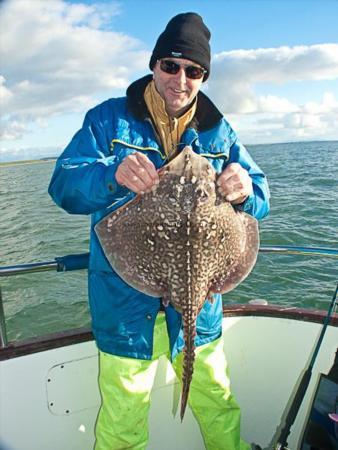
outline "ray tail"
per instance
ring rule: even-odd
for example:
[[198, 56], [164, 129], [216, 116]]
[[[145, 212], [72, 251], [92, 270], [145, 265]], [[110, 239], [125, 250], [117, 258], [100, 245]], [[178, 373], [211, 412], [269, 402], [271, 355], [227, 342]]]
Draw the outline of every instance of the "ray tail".
[[185, 346], [183, 352], [183, 361], [182, 382], [182, 386], [181, 407], [180, 416], [182, 422], [186, 409], [193, 372], [193, 368], [195, 359], [195, 345], [194, 341], [196, 333], [196, 324], [195, 319], [191, 318], [189, 322], [186, 323], [184, 319], [184, 332]]

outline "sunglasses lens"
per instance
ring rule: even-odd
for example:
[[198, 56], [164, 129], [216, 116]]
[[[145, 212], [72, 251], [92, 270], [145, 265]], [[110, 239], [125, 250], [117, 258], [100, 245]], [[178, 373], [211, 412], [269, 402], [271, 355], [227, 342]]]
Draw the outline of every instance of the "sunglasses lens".
[[178, 73], [180, 69], [180, 66], [176, 63], [172, 61], [168, 60], [161, 60], [160, 62], [160, 66], [161, 70], [169, 74], [171, 74], [173, 75]]
[[196, 66], [187, 66], [185, 69], [186, 75], [188, 78], [195, 79], [200, 79], [204, 74], [204, 69]]
[[[173, 61], [169, 60], [160, 60], [160, 67], [162, 71], [169, 74], [174, 75], [178, 73], [181, 67], [180, 65]], [[191, 79], [199, 79], [204, 75], [205, 71], [203, 68], [191, 65], [192, 66], [188, 66], [184, 67], [185, 72], [187, 77]]]

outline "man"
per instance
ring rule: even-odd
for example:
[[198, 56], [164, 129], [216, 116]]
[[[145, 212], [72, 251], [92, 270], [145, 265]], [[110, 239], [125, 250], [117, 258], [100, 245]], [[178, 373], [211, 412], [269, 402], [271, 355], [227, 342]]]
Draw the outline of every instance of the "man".
[[[104, 255], [94, 231], [94, 225], [103, 217], [126, 202], [134, 195], [151, 189], [158, 181], [157, 169], [190, 144], [195, 152], [207, 157], [218, 173], [218, 187], [229, 202], [259, 219], [268, 213], [268, 189], [265, 176], [251, 158], [222, 115], [208, 98], [199, 91], [203, 81], [207, 80], [210, 72], [210, 33], [200, 16], [194, 13], [175, 15], [158, 39], [150, 60], [150, 68], [154, 73], [134, 82], [128, 89], [126, 97], [111, 99], [89, 111], [82, 127], [59, 158], [48, 190], [55, 202], [70, 213], [92, 214], [91, 229], [89, 279], [89, 296], [93, 331], [100, 353], [100, 387], [102, 403], [96, 427], [96, 450], [146, 449], [148, 436], [147, 417], [149, 406], [149, 398], [158, 357], [167, 353], [180, 379], [183, 343], [180, 316], [171, 305], [162, 309], [160, 299], [146, 296], [125, 284], [111, 268]], [[206, 302], [197, 319], [196, 354], [193, 380], [190, 388], [189, 403], [199, 424], [208, 450], [233, 450], [250, 448], [240, 438], [240, 411], [230, 392], [221, 340], [222, 300], [220, 295], [216, 295], [213, 304]]]

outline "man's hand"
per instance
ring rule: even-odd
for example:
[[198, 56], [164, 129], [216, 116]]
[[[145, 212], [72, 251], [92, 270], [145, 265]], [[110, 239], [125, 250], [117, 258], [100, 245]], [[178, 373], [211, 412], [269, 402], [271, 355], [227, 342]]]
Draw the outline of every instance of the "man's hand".
[[126, 187], [136, 193], [142, 193], [150, 191], [154, 185], [158, 183], [159, 179], [157, 171], [154, 165], [147, 156], [140, 152], [137, 152], [126, 157], [118, 167], [115, 176], [117, 183]]
[[230, 163], [225, 169], [218, 178], [217, 183], [219, 192], [225, 196], [226, 200], [234, 204], [239, 204], [245, 201], [246, 198], [253, 193], [252, 181], [247, 171], [238, 163]]

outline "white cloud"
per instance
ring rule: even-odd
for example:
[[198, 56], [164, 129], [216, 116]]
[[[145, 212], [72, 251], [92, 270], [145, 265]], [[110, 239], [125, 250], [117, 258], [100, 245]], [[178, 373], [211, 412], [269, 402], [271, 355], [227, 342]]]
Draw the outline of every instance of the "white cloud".
[[269, 95], [264, 96], [262, 95], [257, 98], [256, 104], [257, 106], [256, 111], [267, 112], [272, 112], [285, 113], [299, 111], [299, 106], [293, 103], [285, 98]]
[[55, 146], [49, 146], [47, 147], [24, 147], [8, 148], [4, 147], [0, 148], [0, 161], [3, 162], [13, 161], [13, 160], [17, 161], [33, 159], [37, 159], [49, 157], [55, 157], [59, 154], [61, 149]]
[[14, 117], [9, 121], [1, 120], [0, 123], [0, 135], [3, 140], [14, 140], [22, 138], [24, 134], [28, 131], [28, 129], [27, 125], [23, 122], [17, 121]]
[[298, 107], [286, 99], [268, 98], [261, 97], [255, 93], [255, 86], [266, 83], [280, 85], [292, 82], [327, 80], [338, 79], [338, 44], [321, 44], [321, 45], [287, 47], [245, 50], [235, 50], [214, 55], [212, 62], [212, 70], [208, 90], [209, 94], [216, 99], [225, 113], [238, 113], [243, 114], [272, 111], [278, 112], [295, 111]]
[[338, 124], [338, 102], [333, 92], [323, 92], [321, 102], [308, 101], [301, 104], [282, 96], [257, 93], [270, 88], [264, 86], [275, 86], [274, 91], [287, 84], [299, 83], [299, 90], [302, 82], [318, 83], [322, 80], [338, 80], [338, 44], [323, 44], [319, 45], [231, 51], [215, 55], [212, 62], [212, 72], [207, 88], [208, 93], [220, 107], [225, 115], [233, 119], [241, 133], [242, 139], [253, 143], [273, 142], [304, 139], [338, 139], [337, 122]]
[[9, 101], [13, 94], [12, 93], [5, 85], [6, 81], [4, 77], [0, 75], [0, 100], [2, 105], [6, 105], [4, 104]]
[[[18, 139], [18, 154], [23, 155], [24, 138], [39, 128], [46, 128], [53, 117], [74, 113], [83, 113], [97, 102], [97, 97], [104, 98], [117, 95], [138, 75], [147, 71], [149, 56], [145, 44], [129, 35], [112, 31], [113, 25], [119, 13], [119, 4], [114, 1], [89, 5], [85, 3], [70, 4], [62, 0], [5, 0], [0, 6], [0, 57], [1, 61], [0, 92], [2, 110], [6, 112], [0, 125], [0, 135], [14, 147]], [[228, 51], [213, 55], [211, 76], [205, 88], [208, 94], [222, 110], [245, 142], [272, 142], [298, 139], [325, 138], [338, 139], [338, 111], [337, 90], [323, 92], [321, 101], [297, 101], [286, 94], [287, 89], [279, 89], [295, 83], [301, 88], [302, 82], [319, 84], [324, 80], [336, 80], [338, 76], [338, 44], [322, 44], [318, 45]]]
[[114, 96], [114, 91], [126, 87], [135, 71], [146, 69], [149, 54], [145, 49], [144, 44], [131, 36], [109, 30], [107, 26], [118, 12], [118, 4], [114, 2], [102, 4], [67, 4], [61, 0], [41, 1], [16, 0], [4, 2], [1, 6], [0, 24], [1, 32], [1, 64], [0, 89], [1, 99], [6, 111], [2, 127], [5, 138], [13, 138], [17, 135], [13, 131], [13, 122], [23, 124], [22, 132], [32, 121], [58, 114], [84, 111], [95, 103], [95, 94], [105, 91]]
[[338, 101], [331, 92], [325, 92], [320, 102], [310, 102], [300, 106], [297, 111], [283, 112], [279, 114], [268, 112], [257, 114], [248, 114], [244, 115], [236, 114], [229, 115], [230, 121], [239, 132], [241, 140], [248, 143], [261, 143], [282, 142], [302, 140], [338, 140]]
[[338, 102], [335, 98], [334, 94], [331, 92], [325, 92], [323, 96], [323, 101], [319, 104], [316, 102], [309, 102], [305, 103], [304, 108], [304, 112], [311, 114], [313, 114], [338, 113]]

